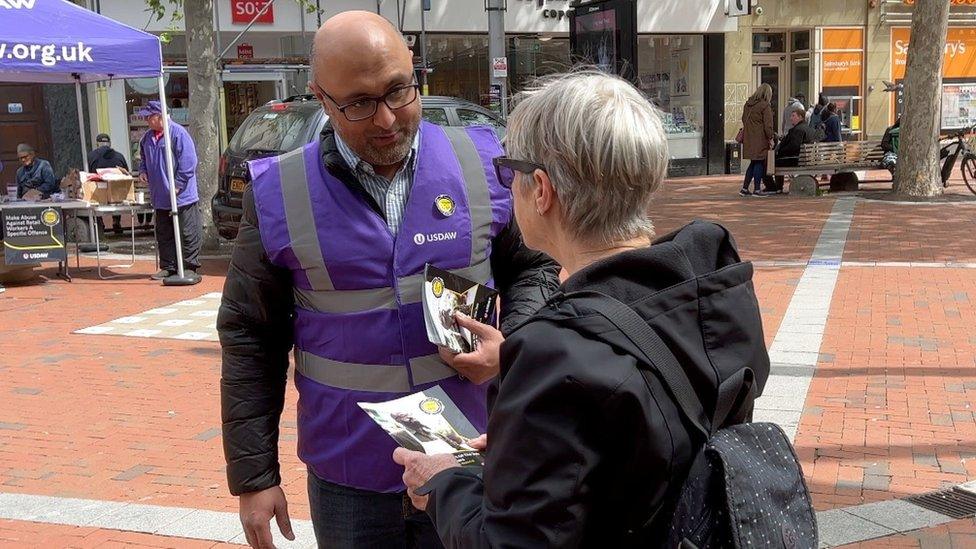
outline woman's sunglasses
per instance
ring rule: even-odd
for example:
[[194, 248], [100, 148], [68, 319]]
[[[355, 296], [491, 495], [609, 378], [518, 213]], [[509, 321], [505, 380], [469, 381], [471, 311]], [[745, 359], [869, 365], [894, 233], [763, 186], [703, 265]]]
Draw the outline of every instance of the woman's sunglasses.
[[541, 170], [545, 171], [545, 167], [540, 164], [501, 156], [497, 157], [492, 160], [499, 183], [510, 190], [514, 181], [516, 172], [527, 174], [532, 174], [536, 170]]

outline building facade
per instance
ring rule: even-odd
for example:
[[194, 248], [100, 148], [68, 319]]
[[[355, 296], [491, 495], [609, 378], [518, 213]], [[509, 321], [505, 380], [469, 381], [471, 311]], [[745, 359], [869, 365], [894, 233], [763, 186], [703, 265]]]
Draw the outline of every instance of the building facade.
[[[846, 139], [879, 139], [900, 113], [901, 94], [886, 93], [884, 82], [900, 82], [904, 77], [914, 0], [826, 0], [799, 2], [791, 0], [753, 0], [753, 14], [739, 19], [739, 31], [728, 36], [726, 42], [725, 139], [733, 139], [739, 128], [742, 108], [749, 95], [763, 82], [773, 85], [777, 127], [786, 100], [802, 93], [809, 104], [815, 102], [820, 92], [839, 106]], [[976, 8], [969, 0], [952, 0], [943, 76], [942, 126], [945, 130], [976, 125]]]
[[[303, 13], [293, 0], [280, 0], [237, 41], [233, 41], [264, 3], [258, 0], [214, 0], [220, 50], [224, 50], [222, 137], [226, 140], [254, 107], [270, 100], [306, 92], [308, 77], [307, 52], [320, 21], [345, 10], [358, 9], [378, 11], [401, 29], [414, 49], [416, 66], [421, 66], [420, 46], [422, 30], [426, 37], [429, 93], [458, 97], [486, 105], [490, 102], [487, 16], [484, 0], [430, 0], [431, 8], [421, 21], [421, 0], [333, 0], [319, 2], [323, 13]], [[725, 0], [636, 0], [637, 9], [639, 85], [664, 112], [671, 145], [674, 175], [724, 172], [724, 74], [726, 36], [737, 31], [736, 20], [725, 15]], [[570, 0], [507, 0], [506, 26], [509, 93], [518, 91], [535, 77], [571, 68], [568, 16]], [[146, 125], [135, 113], [142, 104], [154, 97], [153, 82], [125, 81], [90, 87], [91, 101], [98, 106], [98, 129], [126, 137], [131, 144], [123, 152], [134, 157], [138, 140]], [[184, 123], [188, 104], [184, 37], [172, 30], [172, 41], [164, 47], [164, 60], [169, 72], [167, 90], [174, 103], [173, 118]], [[170, 31], [171, 21], [151, 21], [142, 3], [128, 0], [92, 0], [92, 8], [116, 20], [157, 33]]]

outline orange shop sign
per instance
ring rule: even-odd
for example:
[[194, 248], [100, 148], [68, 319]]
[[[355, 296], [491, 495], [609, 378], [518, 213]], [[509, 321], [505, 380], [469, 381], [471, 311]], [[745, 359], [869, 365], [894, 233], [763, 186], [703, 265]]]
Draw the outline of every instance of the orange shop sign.
[[824, 29], [822, 37], [822, 50], [863, 50], [864, 44], [864, 32], [863, 28], [835, 28], [833, 29]]
[[[971, 78], [976, 79], [976, 28], [966, 28], [952, 27], [948, 29], [943, 71], [943, 76], [947, 78]], [[895, 27], [891, 32], [892, 80], [902, 80], [905, 76], [907, 55], [911, 32], [909, 27]]]
[[[950, 0], [950, 5], [969, 5], [976, 6], [976, 0]], [[915, 5], [917, 0], [902, 0], [904, 4], [909, 5]]]
[[834, 53], [824, 53], [822, 59], [822, 84], [824, 88], [848, 87], [857, 87], [861, 85], [863, 55], [859, 52], [838, 52]]

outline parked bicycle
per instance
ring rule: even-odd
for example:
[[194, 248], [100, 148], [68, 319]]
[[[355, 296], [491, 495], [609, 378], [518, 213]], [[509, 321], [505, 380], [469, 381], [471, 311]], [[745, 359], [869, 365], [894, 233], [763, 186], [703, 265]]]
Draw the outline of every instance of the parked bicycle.
[[972, 145], [972, 134], [976, 129], [976, 125], [970, 127], [954, 130], [947, 135], [949, 142], [942, 145], [940, 149], [940, 158], [942, 162], [941, 176], [944, 188], [948, 186], [950, 176], [958, 160], [962, 158], [961, 170], [964, 183], [972, 193], [976, 195], [976, 152]]

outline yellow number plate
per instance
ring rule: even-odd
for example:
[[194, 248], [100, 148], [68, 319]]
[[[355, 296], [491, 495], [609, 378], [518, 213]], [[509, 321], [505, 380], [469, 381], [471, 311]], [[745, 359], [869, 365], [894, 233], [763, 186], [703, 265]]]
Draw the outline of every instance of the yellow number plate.
[[242, 179], [236, 178], [232, 178], [230, 182], [230, 188], [232, 192], [243, 192], [245, 188], [246, 182]]

